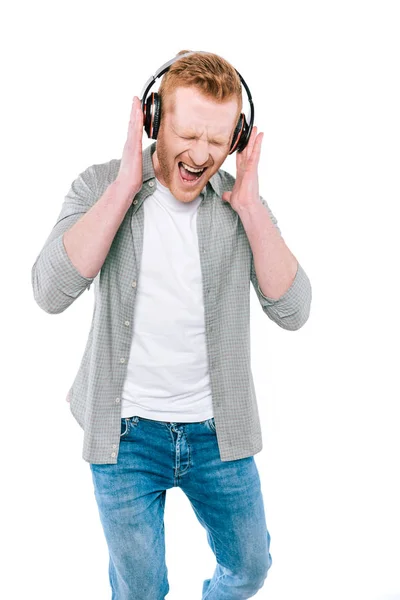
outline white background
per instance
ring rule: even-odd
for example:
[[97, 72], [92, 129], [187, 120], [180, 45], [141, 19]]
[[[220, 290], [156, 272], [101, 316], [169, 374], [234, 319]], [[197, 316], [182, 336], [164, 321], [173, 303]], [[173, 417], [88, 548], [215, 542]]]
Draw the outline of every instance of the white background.
[[[279, 328], [263, 313], [251, 286], [252, 365], [262, 425], [264, 448], [256, 457], [262, 485], [273, 564], [258, 598], [272, 600], [400, 600], [399, 378], [399, 262], [398, 223], [400, 142], [399, 33], [399, 3], [394, 1], [305, 1], [225, 3], [131, 2], [42, 2], [17, 2], [3, 8], [1, 20], [2, 91], [1, 96], [2, 312], [2, 410], [1, 531], [2, 571], [0, 596], [9, 600], [37, 597], [43, 600], [108, 600], [111, 596], [108, 580], [108, 554], [94, 496], [89, 466], [81, 457], [83, 434], [64, 399], [78, 368], [90, 326], [94, 297], [93, 288], [62, 314], [48, 315], [35, 304], [31, 286], [31, 267], [50, 232], [72, 181], [88, 166], [122, 156], [132, 99], [157, 68], [182, 49], [211, 51], [223, 56], [237, 68], [250, 87], [255, 105], [255, 124], [265, 133], [259, 167], [260, 190], [276, 216], [284, 238], [310, 278], [313, 289], [311, 315], [304, 327], [294, 333]], [[212, 576], [216, 561], [187, 498], [179, 488], [168, 491], [165, 515], [167, 558], [171, 600], [201, 598], [202, 580]], [[227, 159], [223, 168], [235, 175], [235, 155]], [[151, 143], [144, 132], [143, 145]]]

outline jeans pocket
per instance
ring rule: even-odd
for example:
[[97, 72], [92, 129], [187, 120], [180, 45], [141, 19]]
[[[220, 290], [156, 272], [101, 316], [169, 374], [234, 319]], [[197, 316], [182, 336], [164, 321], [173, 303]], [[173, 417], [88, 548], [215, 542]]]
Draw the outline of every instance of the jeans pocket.
[[211, 417], [204, 422], [208, 429], [214, 433], [216, 432], [215, 421], [214, 422], [214, 417]]
[[138, 416], [135, 416], [131, 417], [121, 418], [121, 424], [120, 439], [128, 436], [133, 427], [137, 426], [139, 421], [139, 417]]
[[121, 427], [120, 438], [121, 438], [128, 434], [130, 425], [130, 419], [128, 418], [121, 418]]

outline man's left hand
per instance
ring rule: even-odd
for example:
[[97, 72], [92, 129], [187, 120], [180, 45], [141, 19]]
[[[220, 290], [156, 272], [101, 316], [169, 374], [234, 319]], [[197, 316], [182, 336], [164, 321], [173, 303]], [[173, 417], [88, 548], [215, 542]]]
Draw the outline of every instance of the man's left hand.
[[250, 208], [260, 201], [258, 178], [258, 172], [257, 172], [261, 150], [261, 146], [264, 133], [260, 132], [257, 136], [257, 127], [254, 126], [248, 143], [244, 150], [240, 153], [236, 151], [236, 179], [232, 191], [222, 193], [222, 200], [229, 202], [232, 208], [237, 212], [244, 209]]

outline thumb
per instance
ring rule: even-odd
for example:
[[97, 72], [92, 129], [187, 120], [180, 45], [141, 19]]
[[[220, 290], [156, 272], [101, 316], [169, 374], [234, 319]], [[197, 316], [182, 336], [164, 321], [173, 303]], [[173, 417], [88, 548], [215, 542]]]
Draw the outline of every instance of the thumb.
[[224, 192], [222, 195], [222, 199], [225, 201], [229, 201], [231, 196], [232, 192]]

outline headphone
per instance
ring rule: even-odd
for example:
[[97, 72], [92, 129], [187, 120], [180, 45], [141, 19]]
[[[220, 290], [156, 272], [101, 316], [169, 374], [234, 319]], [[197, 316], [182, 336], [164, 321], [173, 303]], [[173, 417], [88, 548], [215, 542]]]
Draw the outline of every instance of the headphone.
[[[155, 82], [157, 78], [162, 76], [170, 67], [173, 63], [183, 57], [196, 53], [205, 54], [210, 54], [203, 51], [192, 51], [184, 54], [178, 55], [161, 66], [148, 80], [144, 86], [141, 97], [142, 108], [144, 115], [144, 128], [149, 138], [153, 139], [157, 139], [160, 124], [161, 112], [161, 96], [156, 92], [152, 92], [147, 99], [148, 92]], [[246, 83], [238, 71], [235, 69], [247, 93], [251, 111], [249, 125], [243, 112], [240, 115], [237, 124], [235, 128], [229, 153], [230, 155], [236, 150], [241, 153], [248, 143], [254, 123], [254, 107], [250, 91]]]

